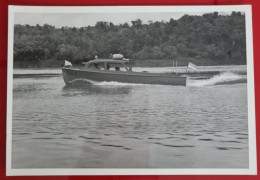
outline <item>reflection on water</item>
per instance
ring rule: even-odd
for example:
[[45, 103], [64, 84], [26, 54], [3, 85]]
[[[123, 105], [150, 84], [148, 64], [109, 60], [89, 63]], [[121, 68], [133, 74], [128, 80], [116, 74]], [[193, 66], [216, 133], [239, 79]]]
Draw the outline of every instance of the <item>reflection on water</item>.
[[145, 85], [138, 85], [113, 82], [109, 83], [105, 82], [90, 84], [79, 83], [72, 86], [65, 86], [61, 76], [54, 76], [44, 78], [32, 76], [31, 78], [15, 78], [13, 94], [13, 137], [12, 168], [19, 168], [145, 168], [248, 168], [248, 143], [247, 96], [246, 81], [237, 81], [238, 79], [231, 77], [238, 83], [226, 83], [222, 85], [210, 84], [195, 86], [206, 82], [204, 80], [192, 81], [193, 85], [185, 87], [179, 86]]

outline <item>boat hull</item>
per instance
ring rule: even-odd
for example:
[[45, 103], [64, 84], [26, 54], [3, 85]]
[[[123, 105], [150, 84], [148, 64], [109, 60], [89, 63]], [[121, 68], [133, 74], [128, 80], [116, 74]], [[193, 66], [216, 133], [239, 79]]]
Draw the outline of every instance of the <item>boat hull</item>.
[[180, 85], [185, 86], [186, 84], [186, 77], [175, 74], [162, 74], [152, 73], [140, 72], [136, 72], [128, 71], [130, 72], [116, 71], [101, 70], [89, 69], [81, 69], [69, 68], [63, 67], [62, 70], [63, 77], [66, 84], [71, 84], [76, 81], [79, 80], [84, 80], [101, 82], [104, 81], [109, 82], [113, 81], [127, 83], [148, 84], [174, 85]]

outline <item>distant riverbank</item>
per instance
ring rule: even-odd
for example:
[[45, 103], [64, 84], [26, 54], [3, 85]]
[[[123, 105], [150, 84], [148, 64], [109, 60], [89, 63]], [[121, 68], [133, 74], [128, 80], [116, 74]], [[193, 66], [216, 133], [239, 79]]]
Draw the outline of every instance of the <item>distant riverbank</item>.
[[[247, 69], [246, 65], [231, 65], [227, 66], [197, 66], [196, 72], [198, 73], [213, 72], [221, 72], [219, 73], [226, 72], [231, 72], [241, 74], [246, 74], [247, 70]], [[54, 67], [50, 68], [15, 68], [12, 73], [16, 76], [31, 75], [60, 75], [62, 74], [61, 69], [60, 67], [57, 68]], [[179, 67], [167, 66], [169, 67], [134, 67], [133, 70], [134, 71], [140, 72], [145, 71], [155, 73], [170, 73], [174, 72], [181, 73], [186, 71], [186, 67], [185, 66]]]
[[[180, 57], [180, 58], [164, 60], [134, 60], [134, 65], [132, 66], [139, 67], [167, 67], [176, 66], [176, 62], [177, 62], [177, 66], [187, 66], [189, 62], [191, 62], [199, 66], [218, 66], [225, 65], [223, 66], [230, 65], [246, 65], [244, 64], [236, 63], [238, 64], [231, 63], [229, 64], [226, 60], [225, 63], [216, 63], [220, 61], [214, 61], [210, 59], [194, 58], [188, 58]], [[63, 66], [64, 64], [64, 60], [50, 59], [45, 59], [47, 60], [35, 61], [34, 62], [23, 60], [25, 61], [15, 61], [14, 64], [14, 68], [59, 68]], [[74, 64], [77, 65], [82, 65], [80, 64]]]

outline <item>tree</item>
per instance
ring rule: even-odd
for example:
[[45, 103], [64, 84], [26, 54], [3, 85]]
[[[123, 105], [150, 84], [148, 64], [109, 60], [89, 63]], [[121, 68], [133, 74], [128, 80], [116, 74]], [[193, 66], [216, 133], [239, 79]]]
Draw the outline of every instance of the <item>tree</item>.
[[74, 27], [66, 27], [57, 28], [48, 24], [32, 26], [28, 25], [14, 25], [14, 63], [27, 62], [33, 64], [46, 60], [58, 61], [65, 59], [78, 63], [92, 59], [97, 55], [101, 58], [106, 58], [112, 53], [121, 53], [130, 58], [135, 58], [139, 60], [144, 60], [155, 59], [159, 60], [163, 59], [167, 60], [178, 59], [201, 58], [201, 65], [210, 63], [217, 64], [246, 64], [246, 43], [245, 20], [245, 14], [240, 12], [232, 12], [231, 15], [221, 15], [217, 12], [213, 12], [198, 16], [185, 15], [176, 21], [172, 18], [168, 21], [149, 21], [145, 25], [141, 19], [133, 20], [130, 25], [126, 22], [118, 25], [112, 22], [100, 21], [93, 26], [82, 27], [78, 28]]

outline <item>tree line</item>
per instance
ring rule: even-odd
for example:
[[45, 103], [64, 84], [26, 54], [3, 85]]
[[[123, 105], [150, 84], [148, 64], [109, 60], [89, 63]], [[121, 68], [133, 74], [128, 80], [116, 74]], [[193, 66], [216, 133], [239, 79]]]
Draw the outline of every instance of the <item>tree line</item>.
[[229, 15], [221, 15], [217, 12], [212, 13], [207, 13], [201, 16], [184, 15], [178, 20], [171, 19], [168, 21], [150, 21], [145, 24], [139, 19], [130, 22], [131, 24], [127, 23], [116, 25], [111, 22], [99, 21], [93, 26], [88, 26], [79, 28], [73, 27], [65, 27], [57, 28], [54, 26], [46, 24], [33, 26], [16, 24], [14, 27], [14, 63], [15, 67], [29, 66], [34, 67], [40, 67], [45, 64], [57, 66], [62, 60], [66, 59], [76, 64], [93, 59], [96, 55], [100, 58], [108, 58], [110, 54], [118, 53], [122, 54], [127, 58], [134, 59], [144, 62], [151, 62], [151, 60], [161, 60], [178, 61], [178, 64], [186, 63], [186, 61], [191, 61], [198, 65], [216, 65], [239, 64], [246, 64], [246, 47], [245, 24], [245, 15], [240, 12], [233, 12]]

